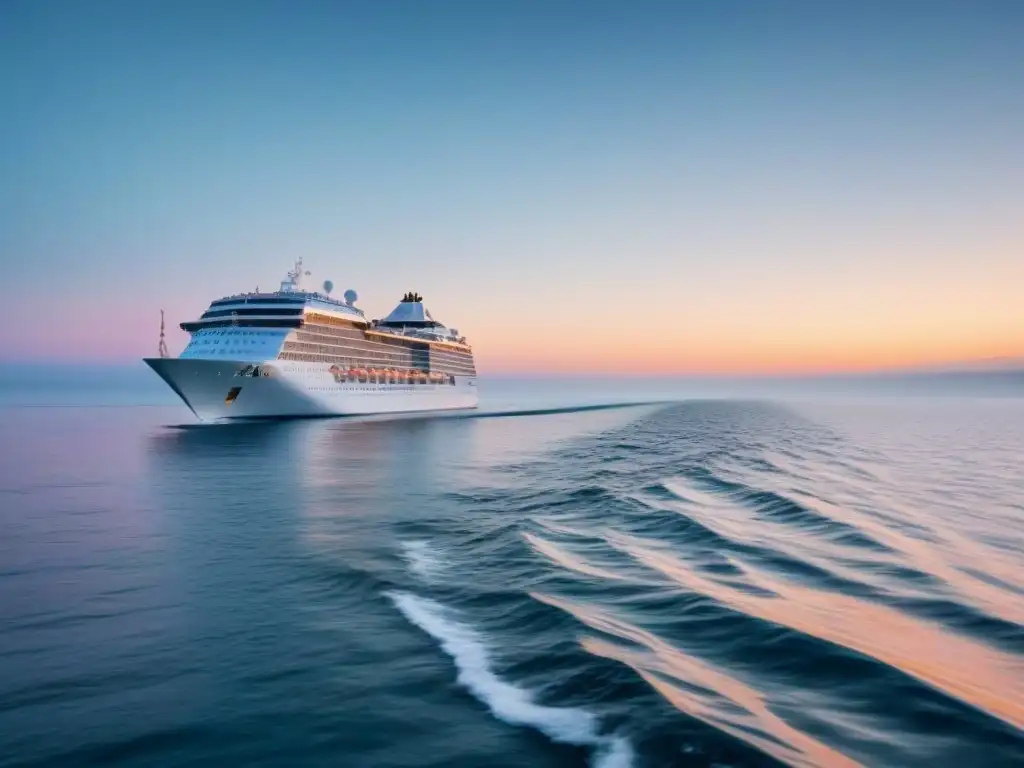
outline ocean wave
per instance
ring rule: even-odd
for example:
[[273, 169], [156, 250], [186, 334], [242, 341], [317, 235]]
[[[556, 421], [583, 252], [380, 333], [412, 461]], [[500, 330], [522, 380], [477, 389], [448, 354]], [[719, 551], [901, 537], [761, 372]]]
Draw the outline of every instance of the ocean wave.
[[[915, 762], [943, 741], [943, 726], [931, 730], [924, 723], [954, 722], [966, 745], [985, 742], [999, 759], [1020, 753], [1024, 714], [1012, 691], [1024, 672], [1020, 658], [1019, 579], [1006, 564], [1020, 561], [993, 554], [946, 522], [921, 513], [937, 496], [922, 492], [919, 512], [877, 451], [850, 446], [840, 437], [766, 408], [759, 414], [761, 437], [708, 421], [700, 431], [687, 424], [697, 407], [680, 405], [579, 446], [554, 452], [541, 471], [525, 464], [516, 470], [531, 498], [519, 506], [517, 489], [505, 497], [503, 509], [509, 519], [523, 514], [529, 522], [521, 535], [552, 579], [536, 578], [533, 583], [573, 600], [579, 615], [622, 614], [631, 618], [618, 624], [655, 638], [655, 627], [668, 631], [658, 648], [685, 655], [673, 638], [722, 660], [721, 674], [733, 664], [746, 673], [744, 685], [765, 704], [748, 707], [747, 721], [732, 722], [721, 712], [703, 721], [765, 754], [795, 765], [883, 760], [893, 765]], [[677, 674], [588, 638], [583, 647], [595, 655], [621, 661], [678, 708], [703, 672]], [[658, 445], [627, 466], [606, 464], [633, 444]], [[894, 695], [904, 702], [896, 711], [882, 704]], [[713, 678], [734, 690], [726, 676]], [[814, 720], [807, 731], [796, 723]], [[815, 701], [807, 711], [796, 703]]]
[[593, 748], [595, 768], [629, 768], [633, 763], [633, 751], [626, 739], [599, 734], [598, 720], [592, 713], [576, 708], [546, 706], [536, 703], [528, 690], [502, 680], [492, 669], [488, 649], [477, 632], [452, 617], [449, 610], [435, 601], [409, 592], [387, 592], [388, 597], [406, 618], [440, 643], [441, 647], [453, 660], [458, 671], [458, 682], [489, 708], [496, 717], [509, 724], [530, 727], [543, 733], [554, 742]]
[[578, 574], [611, 581], [620, 581], [640, 585], [654, 585], [658, 582], [636, 578], [628, 574], [595, 565], [577, 554], [572, 553], [548, 540], [525, 531], [522, 536], [534, 550], [566, 570], [572, 571]]
[[[743, 575], [741, 584], [729, 583], [703, 575], [657, 545], [644, 545], [617, 535], [618, 545], [628, 554], [695, 593], [702, 594], [745, 615], [757, 617], [794, 630], [805, 635], [854, 650], [937, 689], [1019, 729], [1024, 729], [1024, 706], [1015, 692], [1014, 680], [1019, 681], [1024, 667], [1016, 657], [957, 635], [940, 636], [936, 626], [899, 611], [849, 595], [802, 586], [769, 575], [747, 563], [733, 562]], [[745, 588], [752, 585], [772, 596], [767, 597]]]
[[440, 555], [427, 541], [419, 540], [399, 541], [404, 557], [408, 563], [410, 570], [415, 574], [427, 580], [432, 580], [442, 573], [445, 567]]
[[546, 595], [534, 594], [535, 599], [569, 613], [589, 627], [637, 646], [642, 651], [594, 638], [585, 638], [581, 644], [593, 655], [621, 662], [636, 672], [668, 701], [682, 711], [790, 765], [797, 766], [831, 765], [855, 768], [858, 763], [787, 723], [771, 711], [759, 692], [710, 664], [685, 653], [651, 632], [640, 628], [606, 611]]

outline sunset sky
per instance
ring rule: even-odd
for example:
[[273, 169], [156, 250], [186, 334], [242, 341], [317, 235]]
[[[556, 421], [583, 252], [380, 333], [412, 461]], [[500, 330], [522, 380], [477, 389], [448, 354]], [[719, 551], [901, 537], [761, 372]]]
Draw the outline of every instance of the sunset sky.
[[409, 290], [419, 291], [436, 318], [462, 330], [474, 344], [482, 372], [752, 373], [848, 370], [1024, 355], [1024, 2], [961, 2], [675, 2], [178, 2], [10, 0], [0, 5], [0, 96], [5, 104], [0, 152], [0, 359], [127, 361], [155, 353], [161, 307], [167, 312], [173, 354], [186, 344], [177, 322], [196, 317], [217, 296], [275, 285], [299, 255], [316, 278], [358, 290], [368, 315], [381, 317]]

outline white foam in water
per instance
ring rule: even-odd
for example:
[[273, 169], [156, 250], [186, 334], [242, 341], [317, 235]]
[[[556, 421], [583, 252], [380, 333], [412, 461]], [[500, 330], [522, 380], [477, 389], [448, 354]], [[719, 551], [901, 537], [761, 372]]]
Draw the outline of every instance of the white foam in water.
[[629, 768], [632, 764], [632, 749], [625, 739], [601, 736], [597, 731], [597, 718], [583, 709], [542, 706], [534, 702], [528, 691], [501, 680], [490, 668], [487, 649], [474, 630], [448, 617], [447, 608], [432, 600], [405, 592], [388, 592], [388, 596], [407, 619], [439, 641], [442, 648], [454, 661], [458, 671], [458, 681], [489, 708], [496, 717], [509, 724], [533, 727], [548, 736], [552, 741], [596, 748], [594, 768]]
[[600, 747], [594, 761], [594, 768], [630, 768], [633, 764], [633, 751], [628, 740], [618, 737], [605, 739], [602, 747]]
[[427, 541], [400, 541], [405, 558], [408, 562], [411, 571], [417, 575], [427, 579], [434, 577], [442, 570], [443, 565], [436, 553], [431, 548]]

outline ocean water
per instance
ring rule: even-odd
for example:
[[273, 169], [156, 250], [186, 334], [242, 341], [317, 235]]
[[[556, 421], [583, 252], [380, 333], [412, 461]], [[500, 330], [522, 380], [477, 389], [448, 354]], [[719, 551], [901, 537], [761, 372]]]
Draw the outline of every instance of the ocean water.
[[907, 382], [822, 396], [820, 385], [756, 394], [710, 382], [483, 382], [484, 407], [473, 416], [326, 420], [201, 426], [156, 383], [137, 372], [9, 373], [0, 387], [0, 766], [448, 766], [999, 766], [1024, 765], [1024, 390], [1018, 377], [967, 390], [963, 383]]

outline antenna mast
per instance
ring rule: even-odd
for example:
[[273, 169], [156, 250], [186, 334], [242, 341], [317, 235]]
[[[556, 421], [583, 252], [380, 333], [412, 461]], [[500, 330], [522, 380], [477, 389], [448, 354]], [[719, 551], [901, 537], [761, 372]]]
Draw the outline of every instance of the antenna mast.
[[165, 358], [169, 357], [168, 349], [165, 340], [164, 310], [161, 310], [161, 319], [158, 355], [161, 358]]

